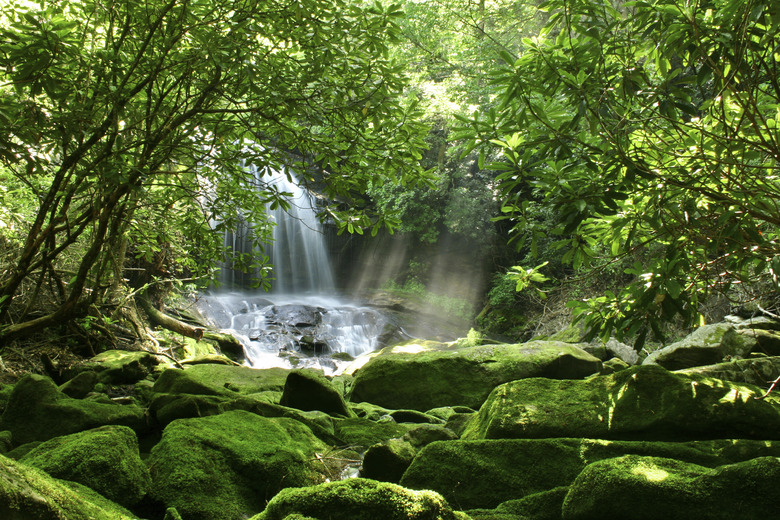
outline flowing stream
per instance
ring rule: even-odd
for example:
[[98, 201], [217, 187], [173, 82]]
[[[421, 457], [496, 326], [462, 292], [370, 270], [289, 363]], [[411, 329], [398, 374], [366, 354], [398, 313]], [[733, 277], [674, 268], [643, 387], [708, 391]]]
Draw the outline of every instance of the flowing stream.
[[[274, 268], [273, 290], [267, 293], [260, 290], [244, 289], [206, 294], [200, 300], [201, 311], [221, 329], [233, 334], [242, 341], [248, 365], [256, 368], [302, 366], [322, 368], [326, 373], [335, 373], [351, 358], [376, 349], [404, 336], [392, 318], [379, 310], [338, 296], [323, 232], [316, 214], [316, 202], [310, 193], [289, 180], [286, 175], [278, 173], [263, 181], [276, 183], [280, 191], [292, 193], [290, 211], [268, 210], [274, 222], [274, 243], [265, 249]], [[240, 229], [225, 235], [226, 245], [236, 251], [247, 252], [251, 250], [250, 229]], [[222, 273], [222, 285], [234, 288], [246, 283], [246, 275], [226, 267]], [[259, 182], [263, 172], [254, 170]]]

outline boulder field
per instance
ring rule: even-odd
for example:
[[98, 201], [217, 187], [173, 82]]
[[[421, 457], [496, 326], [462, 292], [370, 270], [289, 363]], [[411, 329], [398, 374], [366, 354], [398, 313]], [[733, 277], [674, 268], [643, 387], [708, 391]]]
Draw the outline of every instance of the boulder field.
[[701, 330], [643, 360], [629, 355], [620, 345], [590, 345], [541, 339], [522, 344], [472, 345], [423, 341], [406, 342], [358, 358], [345, 373], [331, 378], [310, 369], [252, 369], [207, 357], [181, 368], [160, 364], [150, 353], [110, 351], [69, 370], [59, 386], [46, 376], [30, 374], [0, 390], [0, 518], [14, 520], [364, 520], [557, 520], [674, 518], [764, 520], [780, 511], [780, 394], [765, 395], [768, 381], [778, 377], [775, 322], [748, 323], [733, 319]]

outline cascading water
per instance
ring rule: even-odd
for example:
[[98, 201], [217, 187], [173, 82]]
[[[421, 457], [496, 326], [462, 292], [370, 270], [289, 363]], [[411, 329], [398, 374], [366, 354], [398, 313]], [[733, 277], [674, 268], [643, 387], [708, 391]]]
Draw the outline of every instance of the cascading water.
[[[275, 269], [270, 293], [258, 293], [244, 288], [235, 292], [210, 294], [203, 297], [200, 303], [201, 310], [220, 328], [234, 334], [244, 345], [248, 365], [259, 368], [275, 366], [317, 366], [328, 372], [337, 371], [338, 364], [331, 355], [343, 352], [353, 357], [379, 348], [392, 338], [398, 339], [398, 330], [386, 315], [371, 307], [355, 305], [338, 298], [324, 236], [317, 216], [314, 196], [281, 173], [275, 173], [267, 182], [273, 182], [281, 192], [292, 193], [290, 210], [268, 210], [274, 225], [274, 242], [264, 249]], [[251, 229], [239, 229], [225, 235], [226, 245], [236, 252], [251, 253]], [[223, 285], [234, 289], [248, 286], [248, 276], [227, 267], [222, 276]], [[264, 172], [252, 167], [259, 184]]]

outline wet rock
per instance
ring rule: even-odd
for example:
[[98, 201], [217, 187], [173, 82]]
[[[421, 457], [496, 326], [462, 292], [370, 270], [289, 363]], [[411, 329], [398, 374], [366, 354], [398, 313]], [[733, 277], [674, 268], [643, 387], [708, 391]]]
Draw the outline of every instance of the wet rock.
[[357, 478], [298, 489], [285, 489], [270, 501], [264, 512], [256, 516], [250, 520], [282, 520], [287, 519], [342, 520], [469, 520], [465, 515], [453, 511], [441, 495], [431, 491], [411, 491], [394, 484], [378, 482], [367, 479]]
[[307, 486], [321, 481], [321, 475], [316, 472], [314, 452], [325, 450], [326, 446], [303, 423], [287, 418], [268, 418], [244, 411], [232, 411], [211, 417], [177, 420], [166, 426], [161, 440], [152, 450], [148, 463], [153, 482], [152, 497], [168, 507], [175, 507], [182, 517], [191, 520], [221, 520], [253, 515], [263, 510], [265, 505], [280, 489], [291, 486]]
[[780, 496], [776, 485], [780, 475], [780, 459], [773, 457], [763, 457], [713, 469], [668, 458], [630, 455], [596, 462], [586, 467], [573, 483], [564, 501], [562, 511], [564, 520], [600, 520], [606, 518], [629, 518], [637, 520], [655, 520], [659, 518], [690, 518], [760, 520], [773, 517], [780, 508]]
[[0, 421], [0, 430], [11, 430], [15, 446], [34, 441], [43, 441], [62, 435], [70, 434], [104, 425], [126, 425], [137, 432], [145, 432], [148, 428], [145, 411], [140, 407], [133, 404], [123, 405], [70, 398], [61, 392], [50, 378], [29, 373], [16, 384]]
[[535, 341], [516, 345], [490, 345], [453, 349], [444, 344], [432, 342], [414, 342], [384, 349], [357, 370], [351, 390], [350, 401], [366, 401], [392, 409], [410, 409], [422, 411], [438, 407], [460, 405], [478, 408], [487, 397], [493, 388], [505, 382], [528, 377], [542, 376], [554, 378], [581, 378], [601, 371], [601, 361], [575, 346], [563, 342], [545, 341]]
[[266, 310], [265, 317], [268, 323], [298, 328], [304, 328], [315, 327], [322, 321], [322, 315], [325, 311], [324, 308], [306, 305], [289, 304], [291, 305], [275, 305]]
[[756, 344], [755, 339], [747, 337], [738, 333], [734, 326], [726, 323], [718, 323], [700, 327], [687, 337], [680, 341], [651, 353], [643, 362], [644, 365], [655, 364], [662, 366], [670, 370], [678, 370], [692, 367], [719, 363], [727, 358], [743, 357], [750, 353]]
[[148, 491], [152, 483], [147, 468], [140, 458], [136, 434], [129, 428], [122, 426], [105, 426], [99, 428], [54, 438], [40, 444], [21, 458], [20, 462], [41, 469], [53, 477], [80, 483], [98, 492], [105, 497], [125, 507], [133, 507]]

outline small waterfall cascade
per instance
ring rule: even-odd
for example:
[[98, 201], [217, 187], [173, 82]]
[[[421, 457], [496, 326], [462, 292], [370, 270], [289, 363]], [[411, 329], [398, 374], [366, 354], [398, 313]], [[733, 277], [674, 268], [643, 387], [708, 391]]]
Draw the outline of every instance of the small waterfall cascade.
[[[265, 246], [264, 251], [269, 257], [274, 273], [271, 292], [278, 294], [322, 294], [335, 292], [335, 285], [322, 227], [317, 216], [315, 198], [306, 190], [297, 184], [291, 175], [276, 171], [266, 177], [267, 171], [249, 165], [258, 185], [272, 185], [281, 192], [292, 194], [289, 198], [290, 207], [287, 211], [280, 207], [267, 209], [268, 217], [273, 223], [273, 242]], [[225, 246], [233, 251], [244, 254], [253, 253], [254, 246], [251, 235], [252, 231], [247, 224], [236, 230], [224, 233]], [[259, 277], [259, 272], [243, 273], [227, 266], [222, 271], [221, 284], [226, 287], [242, 289], [251, 285], [251, 280]]]
[[[352, 357], [380, 348], [403, 337], [400, 329], [388, 315], [372, 307], [356, 304], [339, 297], [336, 290], [324, 234], [316, 214], [316, 200], [311, 194], [282, 173], [263, 178], [264, 172], [251, 167], [259, 184], [271, 182], [282, 192], [289, 193], [290, 209], [267, 210], [274, 223], [274, 242], [264, 248], [273, 267], [272, 290], [267, 293], [250, 288], [250, 280], [258, 274], [246, 275], [234, 269], [223, 269], [221, 283], [230, 290], [203, 295], [199, 301], [200, 310], [217, 327], [236, 336], [244, 345], [247, 365], [257, 368], [303, 366], [321, 368], [327, 373], [335, 373], [343, 364], [335, 354], [342, 353]], [[251, 229], [247, 227], [225, 234], [225, 245], [237, 253], [252, 253]]]

